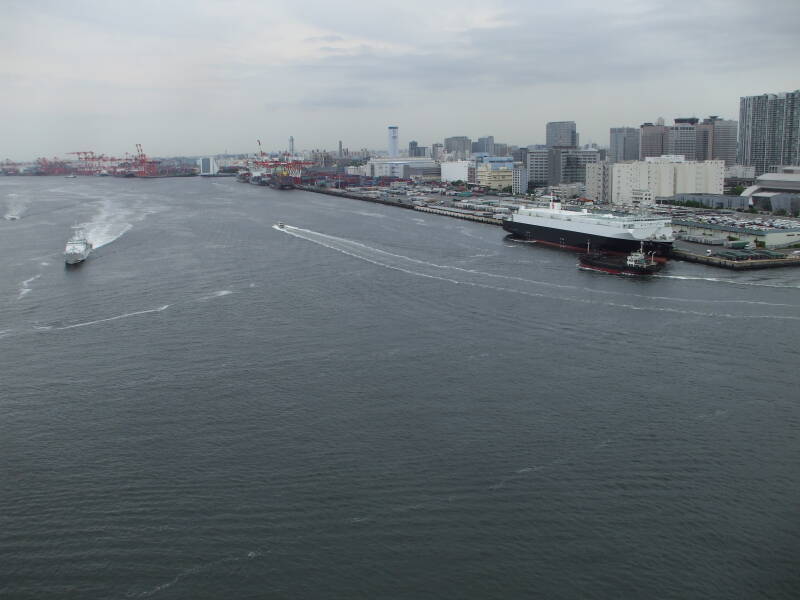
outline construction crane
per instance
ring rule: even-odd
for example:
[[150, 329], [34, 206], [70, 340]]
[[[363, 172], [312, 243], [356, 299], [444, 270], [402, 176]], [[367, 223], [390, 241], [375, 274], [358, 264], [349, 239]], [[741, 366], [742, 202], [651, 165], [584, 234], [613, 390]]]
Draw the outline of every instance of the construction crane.
[[158, 174], [158, 162], [148, 158], [143, 149], [142, 144], [138, 143], [135, 146], [137, 152], [133, 159], [133, 163], [135, 167], [135, 174], [140, 177], [152, 177]]
[[42, 157], [36, 160], [36, 169], [39, 174], [44, 175], [65, 175], [72, 172], [64, 161], [56, 157], [50, 159]]

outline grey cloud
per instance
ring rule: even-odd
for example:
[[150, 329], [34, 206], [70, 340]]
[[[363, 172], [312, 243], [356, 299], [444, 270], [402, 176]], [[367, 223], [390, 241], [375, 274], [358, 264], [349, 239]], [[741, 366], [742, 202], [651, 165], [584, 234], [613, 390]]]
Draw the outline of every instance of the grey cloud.
[[331, 43], [339, 41], [343, 41], [345, 38], [339, 35], [325, 35], [323, 36], [317, 36], [305, 38], [305, 42], [315, 43], [316, 42]]
[[[528, 87], [542, 84], [620, 82], [670, 77], [681, 72], [710, 70], [727, 71], [754, 68], [799, 46], [792, 27], [782, 27], [779, 32], [766, 26], [766, 22], [774, 18], [747, 4], [725, 4], [723, 11], [716, 3], [699, 0], [682, 9], [680, 4], [661, 2], [626, 11], [588, 4], [579, 12], [565, 10], [543, 14], [538, 7], [520, 3], [506, 3], [502, 21], [513, 24], [415, 40], [414, 50], [403, 52], [364, 46], [356, 51], [331, 50], [316, 60], [303, 62], [298, 68], [319, 77], [335, 74], [336, 79], [355, 83], [374, 82], [415, 87], [426, 91], [464, 89], [479, 85], [497, 89]], [[743, 35], [757, 41], [759, 53], [743, 42]], [[798, 21], [797, 9], [788, 11], [787, 21]], [[392, 22], [394, 34], [412, 35]]]
[[350, 86], [346, 87], [324, 87], [306, 92], [301, 97], [265, 103], [265, 107], [269, 110], [295, 110], [299, 108], [313, 111], [320, 110], [350, 110], [370, 108], [387, 108], [397, 104], [395, 100], [381, 90], [362, 86]]

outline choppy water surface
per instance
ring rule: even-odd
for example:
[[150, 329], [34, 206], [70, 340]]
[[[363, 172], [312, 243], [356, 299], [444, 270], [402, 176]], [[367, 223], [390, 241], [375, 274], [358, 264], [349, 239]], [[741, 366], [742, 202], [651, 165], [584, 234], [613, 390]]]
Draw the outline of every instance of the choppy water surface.
[[[0, 356], [2, 360], [0, 403], [0, 595], [11, 598], [299, 598], [488, 598], [796, 598], [800, 593], [797, 559], [800, 548], [800, 412], [797, 402], [800, 326], [800, 269], [734, 273], [676, 262], [649, 281], [580, 271], [572, 254], [507, 241], [499, 228], [382, 206], [294, 191], [279, 192], [222, 179], [125, 180], [0, 177]], [[84, 265], [66, 270], [61, 254], [71, 225], [82, 225], [96, 248]]]

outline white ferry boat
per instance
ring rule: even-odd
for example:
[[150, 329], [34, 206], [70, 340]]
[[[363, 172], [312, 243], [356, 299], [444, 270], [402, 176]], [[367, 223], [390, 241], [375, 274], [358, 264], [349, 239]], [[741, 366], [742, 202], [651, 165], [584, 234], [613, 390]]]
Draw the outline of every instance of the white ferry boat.
[[80, 229], [75, 229], [72, 236], [68, 241], [66, 245], [64, 254], [66, 264], [71, 265], [77, 264], [85, 260], [89, 255], [92, 249], [92, 245], [87, 239], [84, 232]]

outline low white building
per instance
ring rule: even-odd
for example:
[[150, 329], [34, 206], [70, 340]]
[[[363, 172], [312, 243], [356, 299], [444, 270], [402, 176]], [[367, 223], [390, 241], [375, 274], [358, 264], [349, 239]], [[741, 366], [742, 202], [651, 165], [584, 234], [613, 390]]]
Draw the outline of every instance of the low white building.
[[476, 183], [476, 167], [473, 161], [463, 160], [459, 161], [440, 162], [441, 172], [441, 181], [445, 182], [464, 181], [462, 182]]
[[685, 161], [682, 156], [662, 156], [650, 157], [645, 161], [634, 161], [614, 164], [612, 170], [611, 198], [613, 204], [623, 205], [644, 204], [653, 204], [657, 198], [668, 197], [681, 193], [723, 194], [725, 167], [724, 161], [715, 160], [699, 162], [693, 161]]
[[477, 170], [477, 176], [478, 184], [489, 189], [500, 191], [510, 187], [513, 189], [513, 168], [505, 167], [494, 168], [488, 164], [481, 164]]
[[738, 179], [755, 179], [755, 166], [731, 165], [725, 169], [725, 178]]
[[372, 158], [362, 167], [363, 171], [362, 174], [368, 177], [384, 177], [408, 179], [413, 176], [420, 176], [431, 175], [436, 171], [438, 176], [438, 163], [430, 158], [419, 157], [421, 158]]
[[219, 167], [215, 158], [213, 157], [204, 157], [197, 160], [198, 165], [200, 169], [200, 176], [216, 176], [219, 171]]
[[777, 173], [766, 173], [757, 177], [754, 184], [743, 191], [741, 196], [746, 197], [749, 205], [768, 210], [783, 210], [790, 214], [800, 214], [800, 167], [779, 167]]

